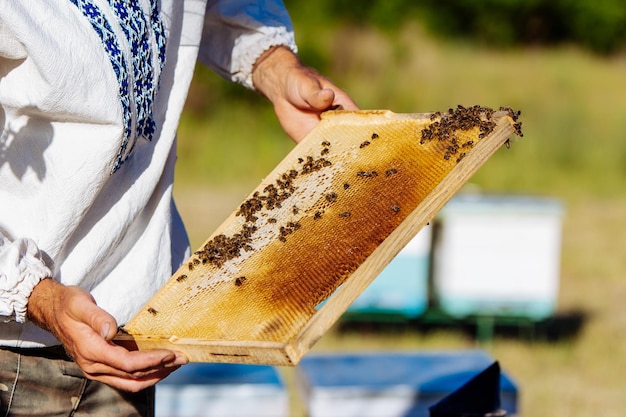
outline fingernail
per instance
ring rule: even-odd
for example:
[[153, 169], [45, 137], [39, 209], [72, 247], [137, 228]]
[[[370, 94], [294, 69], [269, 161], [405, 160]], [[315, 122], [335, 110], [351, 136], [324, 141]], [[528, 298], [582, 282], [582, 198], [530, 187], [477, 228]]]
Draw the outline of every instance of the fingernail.
[[109, 323], [104, 323], [101, 328], [101, 336], [105, 339], [107, 339], [109, 334], [110, 327]]
[[174, 363], [174, 364], [179, 365], [184, 365], [188, 363], [188, 359], [184, 354], [180, 353], [176, 353], [176, 357]]

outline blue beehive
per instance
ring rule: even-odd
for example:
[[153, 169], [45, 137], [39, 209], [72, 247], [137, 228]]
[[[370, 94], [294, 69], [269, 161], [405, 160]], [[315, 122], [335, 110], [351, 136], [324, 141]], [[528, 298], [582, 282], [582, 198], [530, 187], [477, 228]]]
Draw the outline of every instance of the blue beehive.
[[[455, 391], [494, 362], [492, 358], [482, 350], [464, 350], [444, 352], [396, 352], [311, 355], [304, 358], [298, 367], [298, 384], [300, 392], [310, 417], [429, 417], [428, 408]], [[502, 371], [500, 385], [501, 407], [511, 416], [517, 413], [517, 388], [515, 382]]]
[[410, 319], [418, 317], [424, 313], [428, 306], [428, 285], [431, 243], [431, 231], [430, 226], [426, 226], [409, 242], [352, 304], [346, 312], [351, 313], [373, 315], [395, 315]]

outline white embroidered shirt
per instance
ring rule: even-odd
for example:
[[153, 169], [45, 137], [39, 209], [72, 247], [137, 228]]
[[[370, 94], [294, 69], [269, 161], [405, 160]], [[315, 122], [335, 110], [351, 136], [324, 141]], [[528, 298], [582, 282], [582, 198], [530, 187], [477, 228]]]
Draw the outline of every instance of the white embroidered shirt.
[[21, 0], [0, 2], [0, 240], [0, 345], [29, 347], [56, 344], [55, 338], [25, 319], [29, 294], [40, 279], [50, 276], [66, 285], [78, 285], [91, 292], [99, 306], [112, 314], [121, 325], [133, 315], [189, 255], [187, 236], [172, 199], [176, 130], [197, 58], [226, 78], [252, 88], [251, 67], [264, 50], [275, 45], [287, 45], [295, 51], [292, 24], [281, 1], [211, 0]]

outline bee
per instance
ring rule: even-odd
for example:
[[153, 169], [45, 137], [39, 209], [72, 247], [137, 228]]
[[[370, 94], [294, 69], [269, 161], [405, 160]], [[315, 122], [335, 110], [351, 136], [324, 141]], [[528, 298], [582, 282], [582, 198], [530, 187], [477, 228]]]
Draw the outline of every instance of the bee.
[[234, 283], [235, 283], [236, 286], [240, 286], [248, 279], [244, 276], [243, 276], [236, 278]]
[[147, 310], [151, 315], [156, 316], [158, 312], [154, 308], [150, 307]]
[[187, 275], [183, 274], [179, 276], [176, 279], [177, 282], [182, 282], [187, 279]]
[[343, 183], [345, 184], [343, 186], [344, 190], [346, 190], [351, 186], [347, 183]]
[[379, 138], [379, 135], [377, 133], [373, 133], [371, 136], [372, 141], [373, 140]]
[[319, 211], [317, 211], [314, 215], [314, 220], [317, 220], [321, 218], [322, 217], [322, 213]]
[[400, 207], [396, 205], [392, 205], [391, 208], [392, 211], [397, 214], [398, 213], [399, 213], [401, 209], [400, 208]]
[[343, 218], [347, 218], [351, 216], [351, 213], [347, 211], [348, 212], [343, 212], [338, 215], [339, 217]]
[[327, 141], [323, 141], [321, 145], [324, 147], [330, 147], [331, 145], [331, 143]]
[[361, 143], [359, 147], [362, 149], [363, 148], [371, 144], [370, 143], [369, 141], [365, 141]]
[[281, 236], [285, 236], [289, 234], [293, 233], [293, 228], [291, 222], [288, 226], [288, 227], [281, 226], [280, 228], [280, 232]]

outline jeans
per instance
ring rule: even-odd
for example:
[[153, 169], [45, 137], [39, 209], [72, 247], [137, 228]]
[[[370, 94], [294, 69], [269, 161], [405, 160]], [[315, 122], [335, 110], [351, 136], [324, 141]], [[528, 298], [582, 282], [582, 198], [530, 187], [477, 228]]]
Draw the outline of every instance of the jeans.
[[44, 348], [14, 348], [0, 347], [0, 417], [15, 416], [44, 416], [49, 417], [60, 416], [133, 417], [154, 417], [154, 386], [135, 394], [121, 391], [99, 382], [87, 379], [79, 368], [67, 355], [61, 346]]

